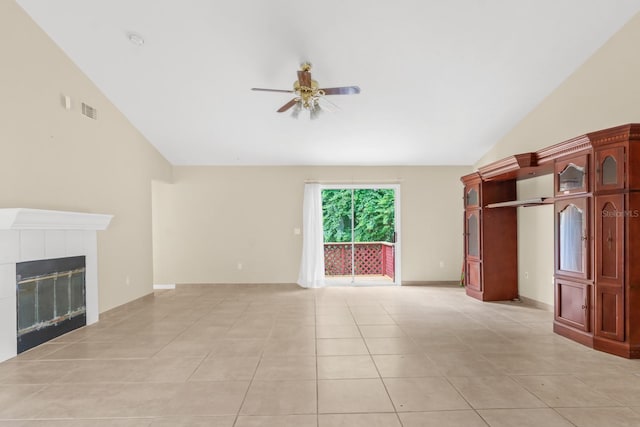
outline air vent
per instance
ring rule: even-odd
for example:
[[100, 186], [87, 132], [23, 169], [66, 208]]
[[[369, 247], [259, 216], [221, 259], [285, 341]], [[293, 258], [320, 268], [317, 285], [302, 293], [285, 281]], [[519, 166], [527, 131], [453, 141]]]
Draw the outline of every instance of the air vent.
[[97, 120], [97, 111], [95, 108], [88, 105], [84, 103], [82, 103], [82, 114], [92, 119]]

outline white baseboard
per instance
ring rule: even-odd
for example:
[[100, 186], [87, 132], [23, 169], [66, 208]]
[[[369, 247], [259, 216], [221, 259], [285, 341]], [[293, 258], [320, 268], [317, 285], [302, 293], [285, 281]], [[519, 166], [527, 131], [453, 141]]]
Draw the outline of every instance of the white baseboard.
[[166, 290], [175, 289], [176, 285], [174, 284], [154, 284], [153, 287], [154, 290]]

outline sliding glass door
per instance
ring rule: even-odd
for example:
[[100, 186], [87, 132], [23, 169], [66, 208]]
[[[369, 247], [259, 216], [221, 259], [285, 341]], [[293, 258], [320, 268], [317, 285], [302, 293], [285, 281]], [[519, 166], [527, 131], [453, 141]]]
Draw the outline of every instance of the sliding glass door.
[[399, 271], [398, 218], [398, 207], [399, 185], [381, 185], [379, 186], [326, 186], [322, 191], [323, 229], [324, 239], [325, 277], [328, 282], [359, 285], [400, 284]]

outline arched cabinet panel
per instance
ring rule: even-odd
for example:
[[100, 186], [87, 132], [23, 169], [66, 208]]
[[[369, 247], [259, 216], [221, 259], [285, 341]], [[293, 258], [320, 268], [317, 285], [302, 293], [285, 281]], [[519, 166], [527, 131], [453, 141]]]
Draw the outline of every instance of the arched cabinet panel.
[[625, 218], [626, 214], [624, 194], [614, 194], [596, 196], [595, 201], [596, 229], [596, 265], [595, 308], [595, 335], [617, 341], [624, 341], [625, 337], [624, 321], [625, 317], [624, 302], [624, 250]]
[[595, 241], [596, 257], [596, 279], [598, 283], [604, 283], [622, 286], [624, 279], [623, 271], [624, 263], [623, 254], [624, 242], [624, 225], [626, 212], [624, 206], [624, 194], [614, 194], [610, 195], [596, 196], [595, 201], [596, 225], [596, 237]]
[[621, 189], [625, 188], [625, 150], [624, 146], [616, 146], [597, 150], [595, 153], [595, 189], [597, 192], [601, 191]]

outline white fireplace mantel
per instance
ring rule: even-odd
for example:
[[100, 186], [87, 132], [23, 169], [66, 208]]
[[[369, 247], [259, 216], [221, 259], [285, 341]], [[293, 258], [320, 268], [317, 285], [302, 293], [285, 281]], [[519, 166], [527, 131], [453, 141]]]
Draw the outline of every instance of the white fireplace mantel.
[[108, 226], [113, 216], [111, 215], [48, 210], [21, 208], [9, 208], [7, 209], [0, 209], [0, 230], [105, 230]]
[[99, 314], [98, 299], [98, 276], [97, 231], [105, 230], [109, 225], [113, 215], [23, 208], [0, 208], [0, 362], [17, 355], [16, 298], [16, 264], [20, 262], [77, 256], [85, 256], [86, 269], [85, 273], [87, 324], [97, 323]]

